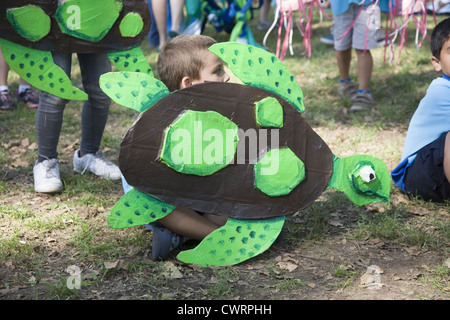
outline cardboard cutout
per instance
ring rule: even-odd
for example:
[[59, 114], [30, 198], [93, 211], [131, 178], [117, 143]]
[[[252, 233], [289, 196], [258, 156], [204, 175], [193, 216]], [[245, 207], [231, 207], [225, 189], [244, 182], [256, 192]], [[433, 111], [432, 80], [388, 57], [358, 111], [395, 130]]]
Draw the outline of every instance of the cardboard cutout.
[[[134, 73], [122, 72], [103, 75], [100, 80], [101, 86], [111, 98], [115, 99], [114, 83], [123, 83], [118, 87], [136, 87], [137, 93], [118, 100], [135, 109], [148, 108], [138, 118], [122, 140], [119, 158], [120, 169], [133, 191], [126, 193], [109, 214], [109, 225], [117, 229], [150, 223], [169, 213], [174, 206], [181, 206], [203, 212], [229, 217], [227, 224], [213, 232], [192, 250], [181, 252], [177, 258], [183, 262], [209, 266], [233, 265], [251, 258], [269, 248], [281, 231], [286, 215], [292, 214], [309, 205], [328, 188], [335, 188], [342, 191], [357, 205], [389, 200], [390, 177], [385, 164], [376, 158], [362, 154], [338, 159], [306, 122], [299, 111], [303, 97], [296, 81], [289, 81], [291, 75], [274, 55], [255, 47], [229, 42], [214, 44], [209, 50], [224, 60], [233, 72], [242, 73], [242, 81], [252, 85], [212, 82], [196, 85], [170, 93], [162, 82], [146, 80]], [[130, 205], [135, 202], [148, 208], [146, 214]], [[158, 96], [158, 100], [147, 100], [148, 96]], [[267, 109], [260, 118], [259, 108]], [[258, 63], [260, 58], [267, 63]], [[239, 133], [236, 140], [236, 127]], [[145, 102], [140, 104], [142, 96]]]
[[108, 53], [109, 58], [118, 70], [140, 72], [153, 75], [150, 67], [144, 55], [138, 47], [149, 31], [150, 25], [150, 14], [145, 0], [68, 0], [64, 1], [52, 0], [2, 0], [0, 4], [0, 45], [5, 59], [12, 69], [33, 86], [39, 89], [60, 97], [73, 100], [86, 100], [88, 95], [73, 86], [69, 78], [61, 68], [54, 64], [51, 52], [82, 53], [97, 53], [104, 52]]

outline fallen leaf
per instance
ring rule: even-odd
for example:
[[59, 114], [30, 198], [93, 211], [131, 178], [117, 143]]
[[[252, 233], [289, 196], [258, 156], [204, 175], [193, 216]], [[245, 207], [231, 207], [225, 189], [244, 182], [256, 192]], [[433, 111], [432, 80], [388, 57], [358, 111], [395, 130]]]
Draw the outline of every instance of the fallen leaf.
[[276, 264], [280, 267], [280, 269], [289, 271], [290, 272], [291, 272], [298, 268], [298, 265], [294, 264], [290, 262], [287, 262], [281, 261]]
[[342, 222], [338, 219], [330, 219], [329, 222], [329, 224], [335, 227], [343, 227], [343, 226]]
[[121, 268], [123, 266], [123, 262], [125, 261], [122, 260], [118, 260], [114, 262], [104, 262], [104, 265], [106, 269]]
[[29, 139], [27, 138], [23, 139], [21, 142], [21, 146], [25, 148], [29, 146], [30, 144]]
[[167, 270], [163, 272], [163, 274], [164, 276], [171, 279], [178, 279], [183, 277], [182, 273], [180, 271], [172, 262], [169, 261], [164, 264], [164, 268]]

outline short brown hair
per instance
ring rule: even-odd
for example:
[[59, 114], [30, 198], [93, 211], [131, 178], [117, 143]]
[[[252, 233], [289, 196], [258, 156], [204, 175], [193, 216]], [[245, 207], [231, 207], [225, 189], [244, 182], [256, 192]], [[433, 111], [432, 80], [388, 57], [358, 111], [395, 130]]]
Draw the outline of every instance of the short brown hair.
[[167, 41], [162, 48], [158, 57], [157, 68], [160, 80], [166, 85], [171, 92], [179, 89], [180, 84], [183, 77], [188, 76], [195, 80], [200, 78], [200, 70], [204, 67], [205, 57], [205, 50], [207, 51], [210, 46], [216, 43], [216, 40], [208, 36], [202, 35], [180, 35]]

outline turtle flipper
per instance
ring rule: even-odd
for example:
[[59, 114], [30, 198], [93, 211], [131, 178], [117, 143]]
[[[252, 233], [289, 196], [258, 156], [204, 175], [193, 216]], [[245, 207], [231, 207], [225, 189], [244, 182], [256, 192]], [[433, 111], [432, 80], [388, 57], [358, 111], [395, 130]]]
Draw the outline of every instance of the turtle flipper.
[[100, 77], [100, 87], [113, 101], [120, 105], [130, 108], [139, 112], [143, 112], [152, 106], [156, 102], [163, 98], [170, 93], [164, 83], [149, 75], [139, 72], [111, 72], [104, 74]]
[[218, 266], [235, 265], [251, 258], [263, 252], [269, 248], [277, 238], [282, 229], [285, 221], [285, 216], [272, 218], [256, 220], [240, 219], [236, 219], [230, 218], [224, 226], [216, 230], [209, 235], [194, 249], [183, 251], [178, 254], [177, 259], [185, 263], [196, 264], [203, 266]]
[[135, 47], [128, 50], [113, 52], [108, 53], [108, 57], [115, 67], [120, 71], [141, 72], [153, 77], [154, 75], [150, 65], [142, 51], [139, 47]]
[[299, 112], [303, 113], [305, 109], [303, 95], [302, 91], [293, 75], [281, 61], [273, 54], [257, 47], [235, 42], [225, 42], [212, 45], [209, 50], [223, 60], [228, 66], [235, 76], [239, 78], [244, 84], [263, 89], [276, 94], [291, 103]]
[[148, 224], [164, 217], [168, 214], [172, 212], [175, 207], [164, 202], [156, 198], [141, 192], [133, 188], [117, 202], [108, 215], [108, 225], [115, 229], [120, 229]]
[[22, 46], [4, 39], [0, 39], [0, 45], [5, 59], [12, 69], [26, 81], [31, 85], [39, 89], [64, 99], [73, 100], [88, 100], [87, 94], [79, 89], [73, 86], [70, 79], [62, 69], [54, 63], [51, 52], [38, 50]]

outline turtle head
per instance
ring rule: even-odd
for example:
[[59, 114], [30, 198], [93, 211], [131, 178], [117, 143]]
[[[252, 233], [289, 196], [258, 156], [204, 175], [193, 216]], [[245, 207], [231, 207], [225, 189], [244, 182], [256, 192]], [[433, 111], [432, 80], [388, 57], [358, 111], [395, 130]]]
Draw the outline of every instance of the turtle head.
[[376, 202], [389, 202], [390, 187], [391, 183], [389, 173], [384, 162], [377, 158], [365, 155], [356, 155], [339, 159], [341, 158], [334, 157], [333, 174], [328, 188], [335, 188], [345, 193], [351, 201], [358, 205], [363, 205]]

